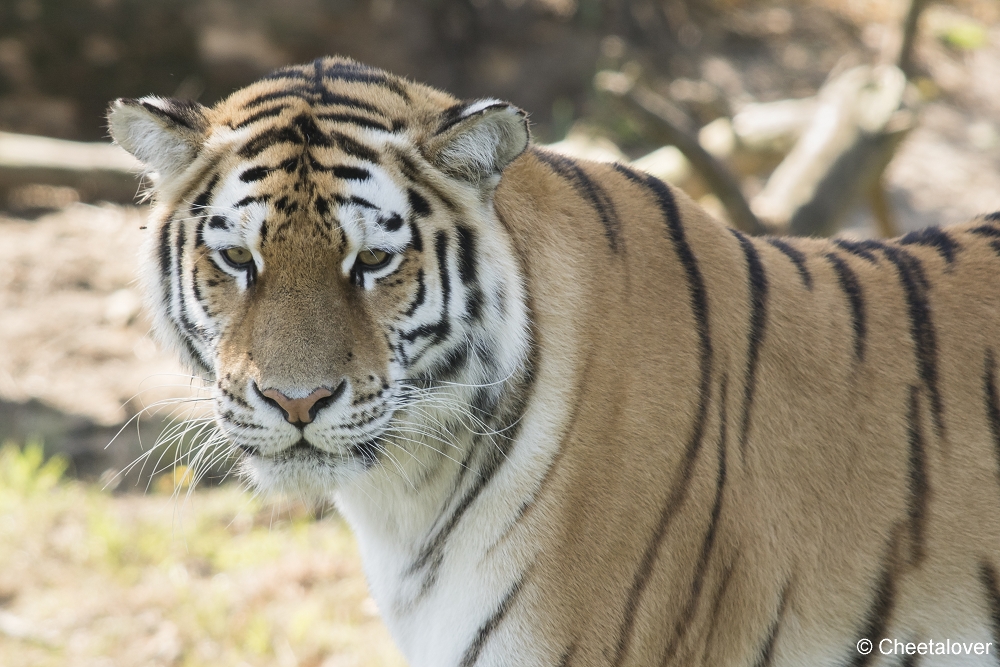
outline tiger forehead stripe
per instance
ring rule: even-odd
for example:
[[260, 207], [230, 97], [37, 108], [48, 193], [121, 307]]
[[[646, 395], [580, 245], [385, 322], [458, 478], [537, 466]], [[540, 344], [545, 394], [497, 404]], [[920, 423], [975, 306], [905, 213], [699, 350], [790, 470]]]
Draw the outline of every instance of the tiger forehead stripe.
[[327, 63], [321, 58], [314, 61], [308, 66], [282, 68], [263, 78], [265, 80], [285, 79], [292, 80], [308, 81], [321, 85], [324, 81], [343, 81], [381, 86], [408, 101], [410, 97], [405, 88], [397, 78], [383, 71], [355, 62], [341, 62]]

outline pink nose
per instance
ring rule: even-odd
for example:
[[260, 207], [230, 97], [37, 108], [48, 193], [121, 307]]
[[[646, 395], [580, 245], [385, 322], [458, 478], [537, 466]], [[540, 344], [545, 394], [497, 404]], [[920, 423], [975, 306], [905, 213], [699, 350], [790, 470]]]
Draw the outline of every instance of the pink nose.
[[293, 399], [288, 397], [277, 389], [269, 389], [262, 391], [262, 395], [274, 401], [284, 411], [287, 421], [294, 424], [299, 423], [310, 423], [313, 419], [317, 410], [315, 405], [322, 399], [332, 396], [333, 392], [324, 387], [319, 387], [303, 398]]

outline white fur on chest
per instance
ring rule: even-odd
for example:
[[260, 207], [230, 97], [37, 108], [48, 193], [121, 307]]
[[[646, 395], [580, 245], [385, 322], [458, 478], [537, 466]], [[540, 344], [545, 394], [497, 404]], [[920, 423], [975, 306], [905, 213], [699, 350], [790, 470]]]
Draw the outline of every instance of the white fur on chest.
[[[563, 390], [538, 391], [524, 416], [518, 438], [500, 468], [465, 513], [449, 537], [442, 552], [443, 558], [433, 585], [421, 596], [419, 592], [423, 579], [410, 571], [416, 556], [441, 518], [449, 515], [453, 507], [444, 505], [453, 488], [454, 474], [443, 474], [417, 496], [400, 487], [392, 475], [371, 483], [351, 485], [338, 492], [338, 505], [356, 533], [371, 592], [390, 631], [412, 667], [444, 667], [459, 665], [481, 629], [530, 568], [538, 545], [507, 531], [516, 520], [525, 501], [533, 496], [554, 458], [560, 440], [563, 420], [553, 415], [563, 414]], [[519, 604], [508, 613], [483, 646], [476, 665], [507, 665], [515, 654], [519, 665], [549, 664], [552, 653], [536, 630], [540, 628], [538, 619], [525, 618], [525, 607]]]

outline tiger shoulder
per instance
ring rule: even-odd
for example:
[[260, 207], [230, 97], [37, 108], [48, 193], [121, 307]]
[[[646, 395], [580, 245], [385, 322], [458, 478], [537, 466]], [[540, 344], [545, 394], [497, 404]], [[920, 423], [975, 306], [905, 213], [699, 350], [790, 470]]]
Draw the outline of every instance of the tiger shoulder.
[[[961, 656], [962, 665], [996, 665], [1000, 630], [1000, 399], [996, 379], [1000, 310], [1000, 214], [882, 241], [749, 237], [717, 223], [678, 189], [630, 167], [577, 161], [532, 145], [524, 112], [498, 99], [467, 101], [348, 59], [326, 58], [279, 70], [211, 107], [158, 97], [117, 100], [108, 115], [113, 138], [146, 164], [153, 180], [154, 207], [144, 254], [144, 284], [158, 337], [211, 384], [218, 431], [246, 477], [258, 488], [333, 499], [356, 533], [370, 587], [393, 637], [413, 667], [543, 667], [867, 665], [954, 665], [954, 642], [985, 648]], [[930, 641], [927, 654], [908, 656], [904, 645]]]

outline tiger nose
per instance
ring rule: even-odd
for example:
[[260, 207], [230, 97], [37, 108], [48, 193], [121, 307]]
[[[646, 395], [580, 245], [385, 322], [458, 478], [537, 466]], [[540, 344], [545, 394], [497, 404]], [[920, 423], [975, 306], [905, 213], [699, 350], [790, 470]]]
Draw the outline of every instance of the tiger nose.
[[343, 390], [344, 384], [343, 381], [334, 392], [324, 386], [315, 389], [308, 395], [302, 398], [290, 398], [278, 389], [272, 388], [261, 391], [261, 395], [281, 409], [284, 413], [286, 420], [294, 425], [303, 425], [313, 421], [318, 411], [336, 399]]

